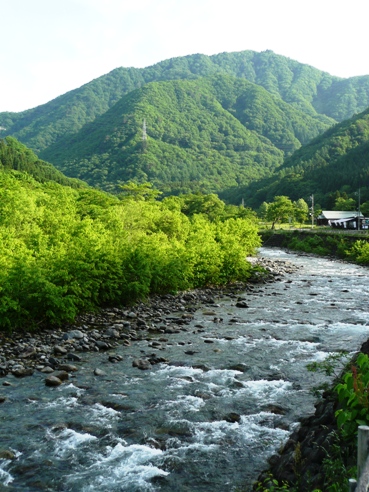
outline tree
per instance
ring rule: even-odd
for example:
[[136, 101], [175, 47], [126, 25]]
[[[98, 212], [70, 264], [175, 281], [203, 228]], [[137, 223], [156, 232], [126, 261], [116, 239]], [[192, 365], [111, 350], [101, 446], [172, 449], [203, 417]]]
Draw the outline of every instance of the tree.
[[263, 219], [266, 219], [268, 215], [268, 211], [269, 205], [268, 203], [264, 201], [260, 206], [258, 212], [259, 217]]
[[294, 207], [294, 216], [297, 221], [301, 223], [305, 222], [307, 219], [309, 212], [309, 207], [305, 200], [301, 198], [299, 199], [293, 203]]
[[132, 198], [137, 201], [144, 200], [154, 200], [163, 193], [158, 190], [152, 188], [152, 184], [147, 182], [140, 184], [131, 181], [126, 184], [118, 186], [123, 190], [122, 194], [124, 198]]
[[348, 198], [338, 197], [335, 203], [334, 210], [345, 211], [354, 211], [356, 207], [356, 203], [354, 199], [352, 198]]
[[286, 196], [276, 196], [273, 202], [269, 203], [267, 215], [267, 219], [272, 221], [272, 229], [275, 229], [275, 224], [279, 221], [285, 221], [294, 216], [294, 206], [291, 200]]

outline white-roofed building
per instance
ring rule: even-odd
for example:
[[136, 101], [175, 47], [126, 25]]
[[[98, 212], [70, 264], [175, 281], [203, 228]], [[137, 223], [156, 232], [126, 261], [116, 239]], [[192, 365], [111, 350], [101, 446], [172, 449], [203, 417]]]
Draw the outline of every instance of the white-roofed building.
[[317, 225], [329, 225], [333, 227], [348, 229], [358, 229], [357, 221], [359, 214], [360, 220], [359, 229], [368, 229], [368, 219], [365, 219], [362, 213], [358, 214], [358, 211], [322, 211], [320, 215], [317, 218]]

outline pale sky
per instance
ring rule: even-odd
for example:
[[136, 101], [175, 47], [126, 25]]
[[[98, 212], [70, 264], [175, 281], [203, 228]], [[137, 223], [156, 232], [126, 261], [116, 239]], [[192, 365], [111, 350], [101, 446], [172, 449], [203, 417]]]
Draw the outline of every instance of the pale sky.
[[251, 50], [260, 52], [268, 49], [336, 76], [347, 77], [369, 74], [368, 37], [369, 0], [133, 0], [0, 0], [0, 68], [0, 111], [21, 111], [43, 104], [120, 66], [142, 68], [170, 58], [198, 53], [209, 55], [225, 52]]

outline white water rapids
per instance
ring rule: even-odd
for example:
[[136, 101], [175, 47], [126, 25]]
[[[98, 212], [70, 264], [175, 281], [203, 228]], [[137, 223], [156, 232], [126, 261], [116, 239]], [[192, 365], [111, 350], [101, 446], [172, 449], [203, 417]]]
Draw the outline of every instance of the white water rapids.
[[[203, 492], [247, 491], [267, 464], [267, 459], [281, 447], [302, 417], [313, 413], [315, 398], [310, 390], [323, 380], [321, 375], [306, 371], [308, 362], [324, 360], [330, 353], [342, 350], [354, 353], [369, 336], [368, 285], [366, 268], [330, 260], [291, 254], [275, 249], [262, 249], [260, 254], [276, 259], [286, 259], [301, 266], [298, 272], [284, 277], [280, 282], [258, 286], [253, 292], [240, 294], [250, 306], [246, 309], [237, 308], [235, 299], [227, 296], [217, 299], [215, 305], [200, 306], [186, 330], [167, 335], [157, 348], [149, 345], [152, 340], [141, 340], [114, 350], [124, 360], [114, 364], [108, 361], [108, 353], [85, 354], [73, 377], [58, 388], [45, 388], [44, 375], [38, 373], [23, 379], [6, 376], [11, 385], [0, 389], [7, 400], [0, 405], [0, 449], [13, 451], [15, 460], [0, 459], [0, 491], [131, 492], [154, 491]], [[154, 353], [170, 362], [155, 365], [147, 372], [131, 366], [134, 358]], [[94, 376], [95, 367], [103, 369], [106, 376]]]

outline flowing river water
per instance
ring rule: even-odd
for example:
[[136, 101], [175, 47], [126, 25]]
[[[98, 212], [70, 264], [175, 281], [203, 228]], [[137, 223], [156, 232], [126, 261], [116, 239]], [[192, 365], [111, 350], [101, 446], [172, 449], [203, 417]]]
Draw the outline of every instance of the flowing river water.
[[[157, 345], [145, 339], [113, 350], [124, 359], [114, 364], [108, 362], [106, 353], [86, 353], [73, 377], [57, 388], [45, 387], [44, 375], [35, 372], [33, 376], [21, 379], [7, 376], [12, 385], [2, 390], [8, 398], [0, 407], [0, 448], [11, 450], [17, 457], [13, 460], [0, 459], [0, 491], [64, 491], [68, 492], [107, 491], [217, 492], [249, 490], [261, 471], [267, 467], [267, 459], [281, 447], [301, 418], [314, 413], [313, 387], [322, 381], [322, 376], [307, 371], [306, 364], [324, 360], [330, 353], [342, 350], [354, 353], [369, 336], [369, 312], [367, 308], [369, 287], [366, 268], [326, 259], [295, 255], [276, 249], [262, 248], [260, 254], [275, 259], [286, 259], [300, 266], [297, 272], [286, 276], [279, 282], [264, 285], [242, 295], [249, 308], [237, 308], [235, 300], [227, 296], [216, 299], [216, 305], [198, 307], [189, 325], [179, 333], [168, 334]], [[146, 353], [155, 353], [171, 362], [153, 365], [150, 371], [141, 371], [132, 365], [132, 360]], [[94, 376], [95, 367], [102, 368], [106, 375]]]

